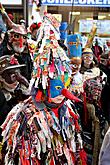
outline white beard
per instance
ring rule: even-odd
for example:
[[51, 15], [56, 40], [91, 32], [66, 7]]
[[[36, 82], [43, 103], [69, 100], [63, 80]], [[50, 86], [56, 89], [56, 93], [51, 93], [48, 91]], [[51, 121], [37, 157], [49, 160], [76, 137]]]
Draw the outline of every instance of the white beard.
[[25, 47], [25, 44], [24, 46], [20, 48], [19, 46], [12, 44], [13, 46], [14, 51], [17, 53], [22, 53], [24, 51]]

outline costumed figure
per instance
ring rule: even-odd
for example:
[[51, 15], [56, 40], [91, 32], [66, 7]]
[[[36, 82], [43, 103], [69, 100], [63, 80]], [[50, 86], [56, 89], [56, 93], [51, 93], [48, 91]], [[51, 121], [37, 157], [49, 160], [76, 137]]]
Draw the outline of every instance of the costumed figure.
[[88, 79], [94, 78], [99, 76], [100, 74], [100, 70], [97, 66], [95, 62], [93, 53], [91, 49], [92, 48], [85, 48], [82, 53], [82, 62], [80, 72], [82, 73], [84, 81]]
[[[29, 98], [29, 91], [27, 90], [29, 86], [29, 84], [27, 80], [22, 76], [20, 72], [20, 68], [22, 68], [26, 66], [24, 65], [19, 65], [17, 60], [12, 57], [12, 58], [9, 56], [8, 55], [0, 57], [0, 90], [3, 96], [1, 97], [0, 102], [1, 107], [0, 110], [0, 126], [4, 121], [9, 111], [17, 104], [21, 101], [25, 100], [28, 96]], [[4, 109], [4, 102], [7, 105], [8, 109]], [[5, 99], [2, 99], [3, 98]]]
[[73, 92], [75, 93], [73, 94], [80, 95], [81, 92], [83, 92], [83, 82], [82, 75], [79, 71], [81, 66], [82, 59], [81, 58], [82, 53], [81, 40], [81, 35], [79, 34], [70, 34], [72, 35], [68, 35], [67, 39], [68, 55], [69, 59], [70, 57], [70, 63], [72, 70], [71, 82], [70, 89]]
[[[93, 69], [95, 64], [96, 64], [97, 61], [93, 58], [96, 58], [94, 57], [92, 49], [91, 50], [92, 46], [93, 40], [95, 36], [97, 30], [97, 26], [94, 24], [88, 36], [88, 37], [84, 50], [83, 48], [82, 57], [82, 65], [80, 71], [83, 75], [85, 73], [87, 72], [85, 71], [95, 72], [93, 73], [89, 73], [91, 74], [89, 76], [93, 75], [92, 76], [95, 74], [99, 74], [98, 73], [94, 73], [96, 72], [98, 72], [98, 70], [96, 71], [96, 68], [95, 71], [90, 70]], [[89, 78], [90, 77], [86, 78], [89, 79]]]
[[70, 76], [71, 70], [68, 63], [69, 59], [66, 57], [66, 53], [59, 45], [57, 40], [59, 24], [55, 18], [51, 14], [45, 13], [41, 26], [38, 31], [38, 38], [36, 42], [38, 42], [38, 47], [32, 55], [34, 64], [33, 65], [34, 67], [32, 79], [30, 85], [32, 96], [23, 102], [14, 107], [1, 127], [3, 131], [2, 133], [3, 139], [3, 145], [5, 141], [7, 145], [6, 155], [4, 160], [6, 165], [22, 164], [35, 165], [47, 165], [65, 165], [63, 164], [72, 165], [86, 165], [86, 155], [83, 149], [82, 141], [80, 131], [80, 127], [78, 123], [78, 113], [73, 109], [74, 105], [72, 101], [81, 101], [72, 94], [64, 87], [68, 76]]
[[[103, 138], [102, 135], [102, 125], [104, 130], [105, 126], [104, 128], [105, 119], [100, 104], [100, 98], [103, 82], [104, 80], [103, 73], [99, 68], [97, 64], [97, 61], [94, 60], [94, 55], [91, 49], [93, 39], [95, 35], [96, 29], [94, 26], [90, 33], [90, 35], [88, 39], [87, 43], [84, 50], [83, 49], [82, 58], [82, 66], [80, 72], [82, 73], [84, 85], [83, 84], [84, 90], [83, 96], [84, 104], [84, 117], [82, 120], [82, 126], [84, 134], [84, 138], [85, 146], [88, 156], [88, 164], [96, 165], [98, 160], [98, 155], [100, 143], [99, 145], [99, 139]], [[105, 73], [104, 76], [106, 77]]]
[[0, 9], [3, 19], [7, 26], [9, 30], [7, 32], [8, 36], [7, 37], [7, 45], [8, 46], [4, 47], [3, 51], [3, 55], [14, 55], [14, 58], [15, 56], [19, 63], [20, 64], [26, 64], [26, 67], [22, 69], [22, 72], [21, 70], [23, 76], [27, 78], [29, 81], [31, 77], [32, 68], [32, 64], [31, 59], [28, 48], [27, 41], [27, 32], [26, 28], [22, 25], [13, 23], [7, 14], [5, 10], [1, 4], [0, 5]]
[[82, 57], [82, 65], [80, 71], [83, 75], [83, 79], [85, 82], [85, 80], [97, 77], [99, 77], [101, 82], [105, 83], [105, 79], [106, 75], [99, 69], [98, 64], [100, 59], [97, 59], [94, 54], [92, 50], [92, 46], [93, 40], [97, 30], [97, 26], [94, 24], [88, 37], [88, 39], [84, 49], [83, 48]]
[[85, 123], [87, 124], [82, 124], [82, 126], [84, 134], [84, 147], [87, 153], [88, 157], [88, 164], [97, 165], [98, 161], [99, 152], [101, 143], [104, 137], [106, 130], [107, 123], [102, 109], [101, 107], [100, 98], [101, 98], [101, 94], [103, 86], [101, 82], [96, 79], [88, 79], [90, 80], [86, 80], [84, 84], [84, 91], [86, 95], [86, 102], [85, 100], [86, 105], [83, 107], [86, 108], [86, 119]]

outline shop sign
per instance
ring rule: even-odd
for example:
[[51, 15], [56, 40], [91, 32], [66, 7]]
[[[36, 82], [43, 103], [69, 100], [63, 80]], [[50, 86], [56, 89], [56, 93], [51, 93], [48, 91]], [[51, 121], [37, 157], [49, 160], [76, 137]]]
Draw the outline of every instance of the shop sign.
[[44, 0], [41, 2], [45, 5], [54, 6], [71, 6], [73, 4], [75, 6], [83, 6], [90, 7], [88, 6], [92, 7], [90, 6], [97, 7], [110, 7], [110, 0]]
[[4, 5], [22, 5], [22, 0], [0, 0], [0, 2]]
[[106, 34], [104, 33], [109, 34], [110, 34], [110, 20], [80, 20], [79, 28], [79, 32], [81, 32], [86, 33], [84, 32], [89, 33], [90, 32], [92, 27], [94, 23], [97, 25], [97, 33], [100, 34]]

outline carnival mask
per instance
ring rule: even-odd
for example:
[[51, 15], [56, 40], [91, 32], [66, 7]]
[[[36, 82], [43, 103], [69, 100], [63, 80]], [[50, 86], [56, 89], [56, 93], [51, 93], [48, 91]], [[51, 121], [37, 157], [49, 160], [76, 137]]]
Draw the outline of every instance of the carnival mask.
[[18, 73], [19, 72], [21, 72], [17, 69], [11, 69], [9, 70], [7, 72], [7, 70], [2, 73], [2, 78], [4, 78], [7, 83], [10, 84], [15, 83], [17, 81], [16, 76]]
[[62, 94], [61, 91], [62, 93], [62, 89], [64, 89], [64, 85], [63, 85], [62, 81], [58, 80], [50, 80], [50, 88], [48, 92], [48, 94], [51, 96], [49, 96], [51, 100], [51, 102], [57, 103], [57, 104], [61, 103], [64, 99], [65, 98]]
[[102, 89], [102, 85], [98, 80], [92, 79], [91, 80], [87, 80], [85, 83], [85, 89], [84, 89], [86, 93], [86, 95], [90, 103], [91, 102], [95, 101], [99, 102], [100, 100], [101, 93]]
[[29, 84], [27, 80], [20, 74], [20, 68], [26, 66], [22, 64], [23, 65], [18, 64], [18, 61], [13, 57], [11, 57], [7, 55], [5, 56], [0, 57], [0, 81], [3, 82], [4, 85], [7, 86], [9, 87], [7, 88], [15, 88], [18, 83], [19, 82], [23, 84], [27, 87], [29, 86]]
[[63, 84], [61, 80], [55, 79], [52, 80], [50, 80], [50, 82], [49, 89], [47, 91], [49, 100], [54, 103], [59, 104], [65, 99], [63, 98], [65, 98], [76, 101], [77, 102], [82, 101], [76, 97], [66, 89], [65, 89]]
[[25, 77], [23, 77], [20, 73], [20, 71], [17, 67], [16, 69], [12, 69], [6, 70], [1, 74], [1, 78], [3, 81], [6, 87], [7, 85], [9, 89], [10, 88], [12, 88], [10, 87], [16, 88], [16, 87], [18, 83], [18, 82], [25, 85], [27, 88], [29, 85], [29, 84]]
[[17, 33], [13, 33], [15, 32], [9, 34], [9, 41], [12, 45], [13, 48], [16, 53], [22, 53], [24, 51], [27, 41], [27, 37], [28, 36]]
[[77, 59], [73, 58], [75, 59], [71, 60], [71, 64], [72, 74], [74, 75], [75, 74], [80, 70], [81, 66], [81, 60], [82, 62], [81, 58], [75, 58]]

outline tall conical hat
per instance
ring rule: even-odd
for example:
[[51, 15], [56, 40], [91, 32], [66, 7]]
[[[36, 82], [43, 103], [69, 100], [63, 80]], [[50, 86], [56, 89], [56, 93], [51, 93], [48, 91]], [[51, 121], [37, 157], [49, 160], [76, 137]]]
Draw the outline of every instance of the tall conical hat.
[[[58, 78], [62, 80], [65, 83], [71, 75], [71, 70], [69, 66], [69, 59], [66, 55], [66, 53], [58, 43], [57, 37], [60, 35], [58, 29], [60, 25], [58, 21], [50, 14], [46, 12], [42, 21], [42, 25], [38, 30], [38, 32], [37, 41], [29, 44], [30, 46], [30, 50], [33, 46], [35, 48], [32, 53], [31, 55], [34, 62], [33, 78], [32, 83], [34, 82], [36, 87], [38, 87], [38, 83], [42, 83], [43, 89], [46, 89], [48, 85], [48, 78], [51, 79]], [[36, 46], [39, 45], [39, 47]], [[35, 46], [34, 44], [35, 42]]]
[[72, 35], [68, 35], [67, 38], [67, 42], [68, 52], [68, 56], [71, 60], [77, 58], [81, 58], [82, 52], [81, 39], [81, 35], [79, 34], [70, 34]]

